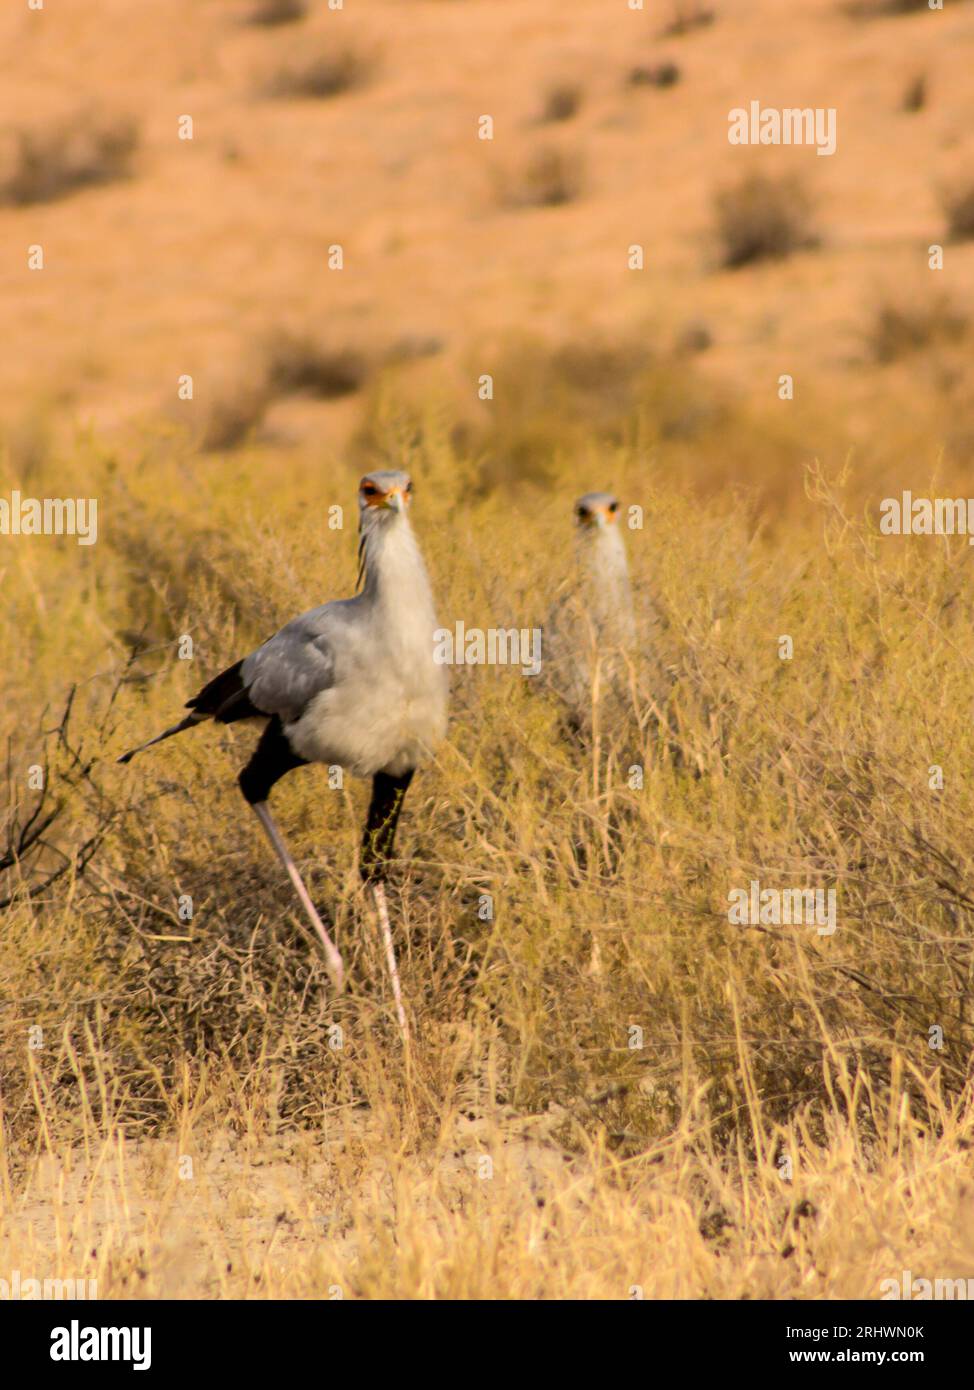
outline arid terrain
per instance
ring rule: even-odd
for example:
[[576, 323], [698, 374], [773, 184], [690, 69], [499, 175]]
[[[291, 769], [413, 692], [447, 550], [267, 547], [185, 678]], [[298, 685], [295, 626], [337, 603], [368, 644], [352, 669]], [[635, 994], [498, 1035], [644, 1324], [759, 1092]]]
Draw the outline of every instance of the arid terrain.
[[[943, 11], [858, 17], [833, 0], [726, 2], [711, 23], [665, 34], [671, 16], [711, 12], [694, 0], [637, 10], [599, 0], [358, 0], [335, 12], [318, 3], [297, 23], [249, 24], [260, 0], [174, 0], [170, 4], [101, 0], [100, 6], [6, 7], [0, 35], [11, 66], [0, 102], [5, 158], [16, 167], [21, 136], [34, 137], [34, 162], [57, 161], [105, 178], [35, 202], [16, 195], [3, 212], [2, 296], [8, 326], [1, 399], [12, 429], [33, 437], [52, 405], [99, 433], [162, 415], [196, 434], [232, 406], [270, 447], [311, 440], [320, 454], [348, 437], [361, 393], [393, 357], [399, 389], [447, 395], [453, 410], [477, 413], [476, 378], [493, 371], [500, 401], [513, 342], [608, 344], [624, 354], [696, 367], [751, 408], [799, 473], [804, 458], [854, 445], [865, 469], [932, 468], [940, 457], [962, 469], [970, 442], [970, 341], [961, 352], [935, 309], [941, 297], [967, 322], [974, 299], [974, 243], [954, 242], [942, 273], [928, 270], [927, 246], [948, 241], [950, 201], [971, 188], [974, 10], [955, 0]], [[714, 203], [720, 192], [756, 172], [803, 185], [820, 249], [723, 272]], [[729, 147], [727, 112], [755, 97], [765, 105], [835, 108], [838, 149], [823, 159], [812, 148]], [[271, 347], [283, 334], [306, 344], [319, 360], [317, 401], [263, 388]], [[926, 317], [927, 354], [884, 341], [880, 319], [886, 310]], [[763, 458], [733, 460], [748, 483], [763, 475]], [[796, 400], [780, 409], [778, 377], [793, 374]], [[44, 272], [26, 271], [26, 246], [44, 246]], [[193, 375], [194, 401], [177, 400], [178, 378]], [[644, 247], [644, 269], [627, 269], [630, 245]], [[477, 138], [482, 114], [494, 119], [493, 140]], [[343, 269], [329, 269], [329, 247], [343, 247]]]
[[[0, 1277], [95, 1279], [99, 1298], [869, 1298], [905, 1269], [926, 1277], [974, 1278], [972, 947], [974, 943], [974, 598], [967, 536], [885, 536], [877, 525], [884, 497], [969, 495], [974, 427], [974, 3], [946, 0], [943, 12], [904, 0], [649, 0], [641, 12], [618, 0], [313, 0], [52, 0], [0, 14], [0, 285], [7, 331], [0, 347], [0, 496], [97, 499], [98, 539], [0, 534], [0, 716], [6, 786], [0, 808]], [[341, 997], [234, 782], [254, 739], [246, 727], [195, 730], [120, 768], [115, 756], [170, 723], [203, 682], [309, 606], [355, 589], [355, 487], [364, 469], [392, 466], [413, 474], [413, 514], [444, 625], [539, 626], [573, 570], [572, 501], [609, 487], [644, 520], [625, 532], [641, 636], [621, 707], [593, 691], [591, 728], [572, 734], [551, 691], [507, 667], [454, 670], [449, 738], [406, 801], [391, 903], [413, 1040], [399, 1037], [373, 911], [355, 867], [366, 788], [306, 768], [275, 789], [273, 805], [351, 970]], [[749, 103], [836, 111], [836, 150], [728, 143], [728, 113]], [[728, 894], [755, 881], [836, 890], [837, 930], [728, 920]]]

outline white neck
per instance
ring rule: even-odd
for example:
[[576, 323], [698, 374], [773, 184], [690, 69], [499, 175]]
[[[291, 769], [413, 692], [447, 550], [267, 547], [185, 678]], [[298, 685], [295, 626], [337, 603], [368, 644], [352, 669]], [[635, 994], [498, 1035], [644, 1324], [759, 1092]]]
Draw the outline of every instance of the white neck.
[[580, 572], [586, 591], [586, 599], [598, 635], [606, 641], [628, 644], [634, 640], [633, 605], [625, 546], [617, 523], [610, 523], [580, 532], [577, 555]]
[[394, 614], [400, 624], [407, 616], [410, 626], [433, 628], [435, 624], [433, 600], [425, 565], [407, 516], [401, 514], [388, 517], [366, 518], [361, 528], [362, 557], [364, 562], [363, 599], [382, 613]]

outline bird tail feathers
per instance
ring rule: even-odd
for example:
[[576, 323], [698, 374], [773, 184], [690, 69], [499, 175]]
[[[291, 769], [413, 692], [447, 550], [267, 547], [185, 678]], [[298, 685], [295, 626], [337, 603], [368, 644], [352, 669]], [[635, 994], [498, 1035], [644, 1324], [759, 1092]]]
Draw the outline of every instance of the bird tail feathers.
[[117, 763], [127, 763], [137, 754], [154, 745], [209, 719], [211, 715], [193, 712], [174, 725], [148, 741], [128, 751], [117, 759]]

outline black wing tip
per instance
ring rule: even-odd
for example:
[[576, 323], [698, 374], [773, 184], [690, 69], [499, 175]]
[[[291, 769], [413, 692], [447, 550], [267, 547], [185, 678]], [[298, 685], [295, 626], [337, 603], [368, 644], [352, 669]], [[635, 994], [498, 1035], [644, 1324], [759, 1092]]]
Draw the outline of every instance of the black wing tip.
[[187, 701], [185, 707], [202, 716], [215, 717], [220, 709], [232, 699], [245, 693], [240, 673], [244, 658], [221, 672], [200, 689], [192, 698]]

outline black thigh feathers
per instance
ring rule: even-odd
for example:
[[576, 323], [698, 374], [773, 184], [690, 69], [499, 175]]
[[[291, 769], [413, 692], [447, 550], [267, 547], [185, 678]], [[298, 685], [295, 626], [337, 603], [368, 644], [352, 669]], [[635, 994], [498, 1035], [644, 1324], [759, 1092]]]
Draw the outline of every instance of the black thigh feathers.
[[384, 864], [391, 856], [402, 804], [413, 776], [413, 769], [397, 777], [380, 771], [373, 776], [372, 793], [360, 856], [360, 871], [363, 881], [370, 882], [383, 877]]
[[307, 761], [293, 751], [283, 731], [280, 719], [276, 714], [268, 722], [249, 762], [239, 775], [238, 782], [242, 793], [249, 804], [266, 801], [272, 787], [283, 775], [297, 767], [306, 765]]

